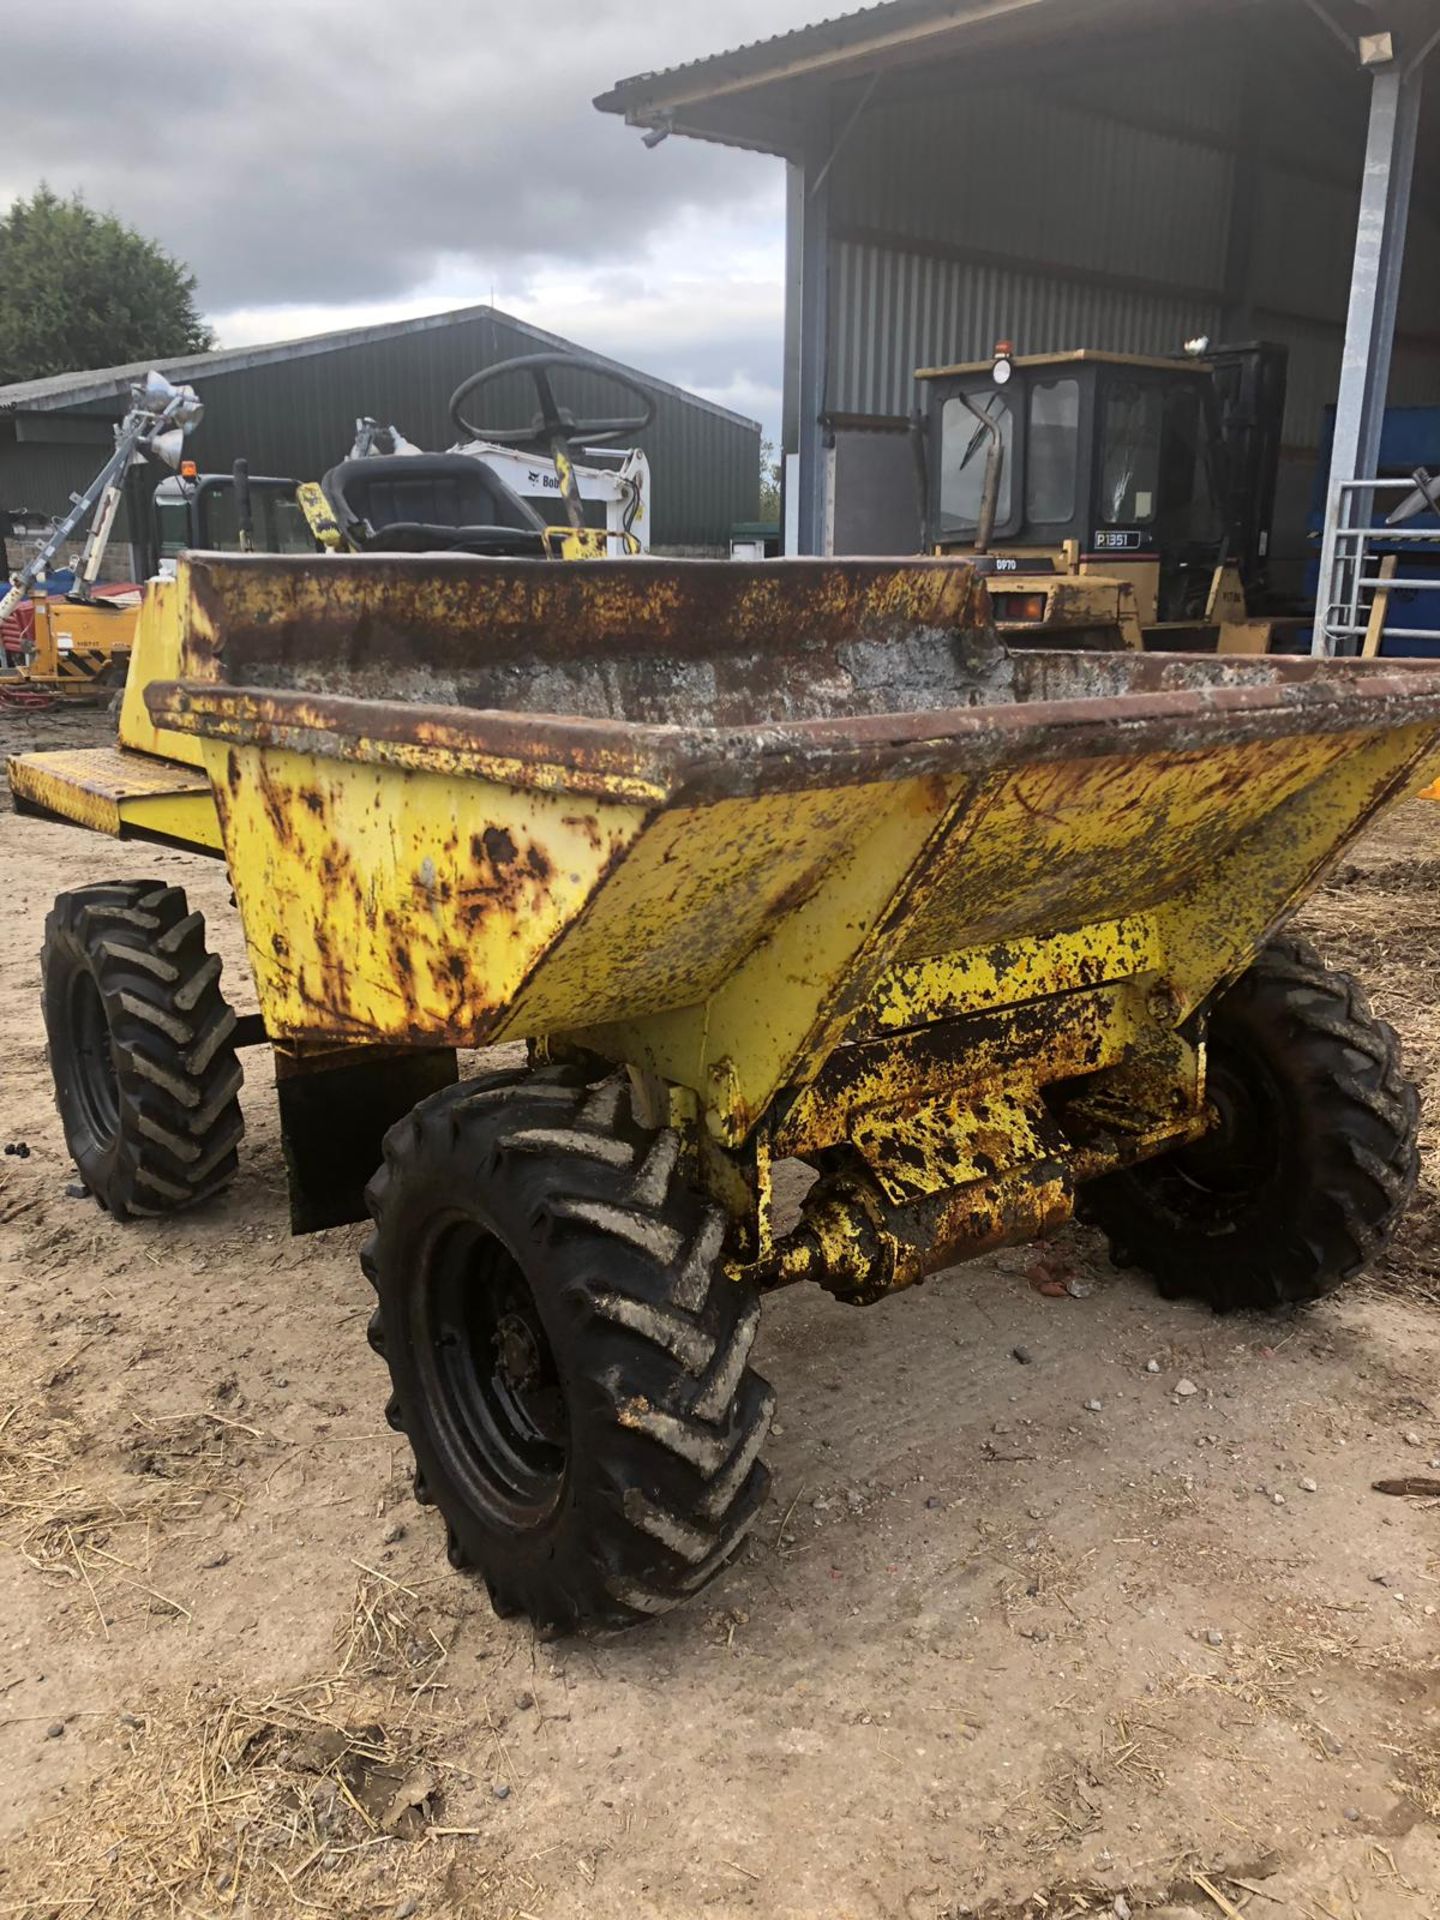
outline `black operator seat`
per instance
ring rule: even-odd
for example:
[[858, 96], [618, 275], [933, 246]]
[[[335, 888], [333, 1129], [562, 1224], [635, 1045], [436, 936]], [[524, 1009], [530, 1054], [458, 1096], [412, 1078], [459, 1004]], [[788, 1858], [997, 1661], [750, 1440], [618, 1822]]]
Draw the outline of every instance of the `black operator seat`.
[[366, 458], [344, 461], [326, 476], [323, 487], [347, 544], [366, 551], [416, 553], [440, 551], [494, 557], [545, 557], [544, 523], [528, 504], [478, 460], [464, 454], [425, 454]]

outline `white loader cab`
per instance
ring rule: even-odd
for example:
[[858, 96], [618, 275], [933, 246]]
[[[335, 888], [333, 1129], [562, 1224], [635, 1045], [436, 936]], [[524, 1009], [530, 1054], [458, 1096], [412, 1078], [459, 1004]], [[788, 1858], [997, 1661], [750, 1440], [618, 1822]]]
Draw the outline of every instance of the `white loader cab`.
[[[569, 467], [588, 528], [607, 534], [607, 547], [612, 558], [650, 552], [652, 475], [649, 461], [643, 450], [581, 445]], [[555, 526], [566, 514], [566, 485], [559, 462], [546, 451], [505, 446], [482, 437], [463, 437], [446, 451], [475, 459], [537, 513], [546, 526]], [[350, 460], [423, 454], [395, 425], [383, 426], [369, 417], [358, 420]]]
[[[580, 448], [582, 458], [573, 469], [588, 526], [608, 532], [612, 556], [650, 551], [651, 470], [647, 456], [639, 449]], [[558, 507], [563, 518], [561, 477], [555, 463], [543, 455], [526, 454], [479, 439], [460, 441], [449, 450], [477, 459], [540, 514], [548, 526], [556, 523]]]

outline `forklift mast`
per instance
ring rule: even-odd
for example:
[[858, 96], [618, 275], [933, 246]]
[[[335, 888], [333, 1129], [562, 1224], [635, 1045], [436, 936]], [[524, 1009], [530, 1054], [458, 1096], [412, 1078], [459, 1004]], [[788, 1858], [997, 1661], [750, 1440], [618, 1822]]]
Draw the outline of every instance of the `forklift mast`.
[[1213, 349], [1206, 355], [1215, 383], [1220, 439], [1220, 482], [1226, 522], [1230, 533], [1230, 556], [1238, 565], [1252, 608], [1266, 597], [1270, 542], [1287, 399], [1288, 349], [1275, 343], [1256, 342]]

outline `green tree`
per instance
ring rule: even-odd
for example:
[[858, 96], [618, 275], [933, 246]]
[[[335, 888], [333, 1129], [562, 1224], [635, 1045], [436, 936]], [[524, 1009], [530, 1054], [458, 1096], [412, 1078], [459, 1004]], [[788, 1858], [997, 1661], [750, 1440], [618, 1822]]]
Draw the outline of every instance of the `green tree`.
[[208, 350], [215, 336], [195, 309], [195, 277], [158, 245], [112, 215], [96, 213], [77, 195], [64, 199], [42, 183], [29, 200], [17, 199], [0, 219], [0, 384], [147, 359], [161, 359]]
[[769, 524], [779, 524], [782, 516], [781, 467], [773, 442], [766, 439], [761, 444], [760, 504], [759, 522]]

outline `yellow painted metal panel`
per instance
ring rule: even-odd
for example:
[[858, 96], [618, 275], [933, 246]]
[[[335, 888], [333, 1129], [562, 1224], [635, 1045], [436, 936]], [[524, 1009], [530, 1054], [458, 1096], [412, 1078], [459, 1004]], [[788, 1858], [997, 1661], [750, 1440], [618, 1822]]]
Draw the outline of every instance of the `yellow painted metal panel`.
[[1093, 560], [1084, 559], [1080, 562], [1079, 577], [1097, 587], [1112, 586], [1129, 590], [1141, 629], [1154, 626], [1158, 618], [1160, 573], [1159, 559], [1134, 561], [1127, 564], [1121, 557], [1106, 555]]
[[[269, 1031], [279, 1038], [465, 1044], [500, 1034], [527, 978], [642, 830], [644, 810], [625, 804], [591, 804], [579, 812], [571, 798], [450, 776], [407, 773], [278, 751], [207, 743], [207, 753], [256, 984]], [[590, 986], [582, 979], [565, 1013], [571, 1025], [583, 1018]]]
[[948, 1092], [963, 1092], [982, 1102], [992, 1089], [1009, 1087], [1027, 1097], [1037, 1087], [1123, 1065], [1157, 1032], [1133, 986], [1123, 984], [1066, 997], [1022, 1002], [970, 1030], [963, 1050], [937, 1051], [923, 1032], [889, 1037], [883, 1042], [840, 1049], [825, 1062], [815, 1083], [801, 1091], [776, 1131], [776, 1151], [792, 1154], [811, 1153], [847, 1139], [858, 1116], [870, 1111], [909, 1105]]
[[[515, 1011], [517, 1030], [552, 1033], [578, 997], [588, 1006], [587, 1027], [698, 1005], [726, 984], [786, 918], [805, 909], [837, 869], [853, 862], [882, 818], [905, 803], [890, 784], [764, 796], [660, 813], [626, 862], [528, 986]], [[694, 1086], [705, 1069], [697, 1052], [677, 1079]], [[894, 873], [878, 868], [874, 878], [888, 893]]]
[[170, 728], [157, 727], [144, 703], [144, 688], [152, 683], [174, 677], [179, 671], [181, 630], [179, 586], [175, 580], [154, 580], [147, 585], [135, 629], [133, 648], [121, 705], [118, 736], [122, 747], [199, 767], [205, 764], [200, 740]]
[[1227, 856], [1177, 890], [1171, 900], [1154, 911], [1156, 933], [1167, 954], [1167, 977], [1184, 1012], [1195, 1007], [1219, 985], [1242, 972], [1272, 928], [1307, 895], [1319, 876], [1351, 844], [1381, 806], [1409, 788], [1413, 775], [1425, 766], [1434, 740], [1431, 728], [1414, 726], [1358, 739], [1315, 780], [1272, 811], [1259, 830], [1240, 840]]
[[11, 787], [20, 802], [107, 835], [150, 831], [213, 850], [221, 843], [209, 781], [201, 770], [116, 749], [99, 748], [57, 751], [16, 757], [8, 764]]
[[121, 803], [122, 836], [159, 838], [217, 854], [223, 853], [223, 837], [214, 798], [207, 785], [202, 792], [130, 799]]
[[1186, 753], [1176, 752], [1034, 764], [1016, 768], [989, 805], [983, 828], [972, 841], [953, 840], [938, 852], [908, 920], [898, 957], [913, 962], [1010, 938], [1056, 932], [1143, 910], [1203, 874], [1279, 805], [1364, 744], [1354, 735], [1294, 735]]
[[897, 900], [942, 826], [965, 810], [976, 783], [930, 779], [854, 791], [860, 803], [853, 836], [826, 861], [803, 893], [782, 895], [762, 940], [701, 1005], [587, 1032], [589, 1043], [699, 1092], [716, 1136], [732, 1146], [745, 1138], [781, 1085], [804, 1080], [831, 1051], [895, 942]]
[[78, 777], [73, 763], [89, 758], [85, 753], [67, 753], [22, 755], [8, 761], [8, 779], [16, 801], [99, 832], [118, 836], [120, 828], [118, 797], [114, 792], [99, 788], [85, 777]]
[[973, 1092], [951, 1093], [893, 1108], [861, 1111], [849, 1129], [848, 1138], [870, 1166], [882, 1193], [898, 1204], [912, 1197], [938, 1195], [961, 1186], [990, 1180], [1041, 1160], [1055, 1147], [1055, 1129], [1034, 1089], [1012, 1087], [986, 1091], [978, 1105]]
[[860, 1025], [873, 1032], [893, 1031], [1159, 971], [1164, 955], [1152, 921], [1143, 916], [1095, 923], [1063, 934], [1011, 940], [999, 947], [967, 951], [893, 969], [879, 980]]
[[[1194, 1006], [1230, 969], [1244, 964], [1321, 861], [1352, 836], [1427, 745], [1428, 728], [1374, 736], [1303, 736], [1195, 754], [1026, 767], [971, 784], [935, 781], [873, 792], [866, 831], [830, 864], [823, 885], [795, 900], [781, 895], [760, 944], [698, 1004], [584, 1027], [585, 1043], [698, 1091], [715, 1135], [732, 1146], [744, 1138], [781, 1087], [807, 1084], [843, 1037], [844, 1026], [889, 1032], [999, 1006], [1048, 1004], [1054, 1016], [1050, 1037], [1032, 1038], [1024, 1071], [1043, 1085], [1059, 1072], [1092, 1072], [1112, 1058], [1107, 1049], [1072, 1058], [1066, 996], [1091, 983], [1143, 979]], [[1118, 920], [1094, 913], [1100, 904], [1147, 907]], [[620, 886], [609, 925], [620, 928], [626, 894]], [[702, 863], [712, 849], [683, 843]], [[924, 953], [943, 939], [949, 952]]]
[[451, 774], [490, 783], [523, 786], [571, 797], [659, 802], [667, 798], [668, 786], [632, 765], [623, 749], [610, 760], [598, 755], [594, 765], [580, 766], [544, 754], [510, 755], [475, 744], [471, 716], [462, 709], [431, 710], [412, 724], [405, 702], [388, 703], [405, 719], [406, 731], [389, 738], [365, 730], [365, 720], [380, 710], [352, 701], [302, 697], [285, 705], [284, 718], [277, 718], [268, 697], [244, 690], [215, 692], [204, 686], [187, 684], [160, 697], [152, 686], [147, 692], [147, 705], [184, 727], [188, 736], [219, 743], [262, 741], [270, 749], [404, 773]]

